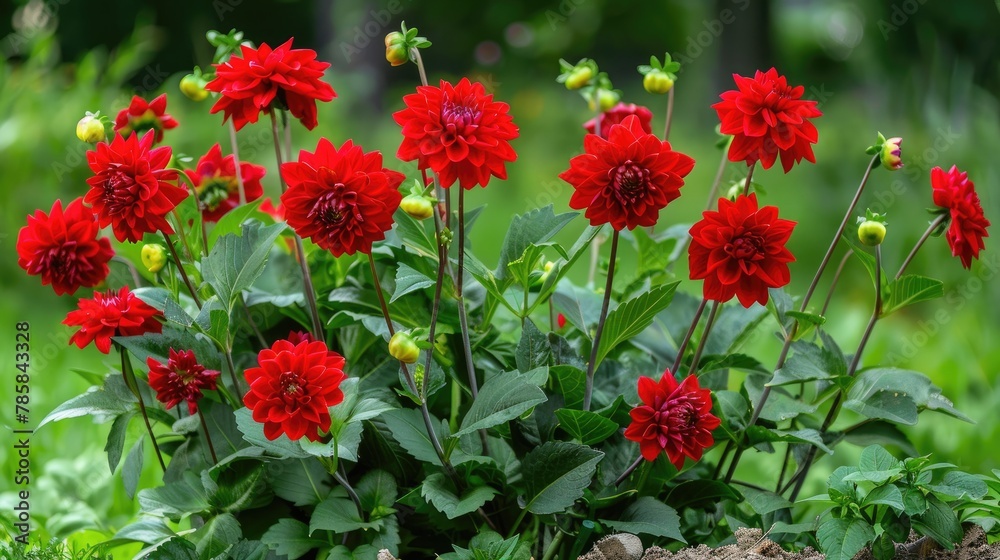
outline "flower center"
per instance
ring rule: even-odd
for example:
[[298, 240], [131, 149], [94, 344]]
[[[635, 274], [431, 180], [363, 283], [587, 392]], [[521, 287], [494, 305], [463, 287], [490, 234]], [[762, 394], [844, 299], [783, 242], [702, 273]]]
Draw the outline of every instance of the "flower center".
[[356, 210], [357, 204], [357, 193], [348, 189], [343, 182], [338, 181], [333, 171], [327, 168], [321, 168], [318, 173], [321, 184], [325, 185], [329, 190], [319, 197], [313, 206], [308, 215], [313, 221], [317, 222], [327, 229], [341, 229], [348, 217], [352, 215], [357, 222], [364, 222], [363, 216]]
[[158, 131], [163, 127], [159, 118], [152, 110], [148, 110], [138, 117], [130, 116], [127, 128], [139, 136], [143, 133], [149, 130], [154, 130]]
[[757, 261], [764, 258], [764, 240], [758, 235], [750, 233], [744, 233], [737, 236], [724, 246], [724, 249], [728, 255], [735, 259], [743, 261]]
[[104, 184], [104, 199], [106, 211], [109, 215], [113, 215], [125, 213], [133, 204], [133, 198], [131, 190], [135, 183], [134, 178], [129, 174], [120, 170], [115, 170], [108, 175]]
[[625, 160], [627, 161], [611, 171], [612, 179], [612, 184], [616, 192], [626, 199], [632, 202], [644, 195], [647, 188], [650, 187], [649, 182], [650, 173], [649, 170], [638, 166], [630, 160]]
[[308, 402], [309, 398], [305, 391], [305, 383], [298, 373], [289, 371], [281, 373], [278, 380], [281, 392], [281, 396], [286, 405], [296, 405]]
[[234, 177], [213, 177], [205, 181], [195, 189], [200, 201], [208, 210], [213, 211], [217, 209], [221, 203], [228, 199], [232, 193], [237, 192], [238, 186]]
[[453, 102], [447, 101], [442, 104], [442, 120], [448, 124], [453, 124], [461, 127], [478, 124], [482, 114], [478, 108], [473, 106], [469, 106]]
[[[66, 243], [54, 248], [50, 249], [46, 257], [46, 266], [53, 275], [62, 278], [72, 275], [76, 269], [77, 261], [75, 257], [75, 242], [67, 241]], [[80, 262], [81, 266], [87, 263]]]

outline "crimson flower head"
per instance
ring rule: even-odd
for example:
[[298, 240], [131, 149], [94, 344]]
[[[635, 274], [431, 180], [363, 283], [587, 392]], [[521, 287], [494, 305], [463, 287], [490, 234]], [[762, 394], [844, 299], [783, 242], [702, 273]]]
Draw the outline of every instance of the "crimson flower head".
[[393, 223], [393, 214], [403, 198], [397, 189], [405, 177], [401, 173], [383, 168], [381, 152], [366, 153], [349, 139], [338, 151], [328, 139], [321, 138], [314, 153], [300, 151], [299, 161], [286, 163], [281, 166], [281, 172], [289, 188], [281, 197], [281, 205], [284, 209], [286, 222], [303, 238], [310, 237], [313, 242], [337, 256], [358, 252], [369, 253], [374, 242], [383, 239]]
[[679, 197], [684, 178], [692, 169], [695, 162], [688, 156], [672, 150], [670, 144], [643, 130], [639, 117], [630, 114], [622, 123], [610, 126], [607, 140], [592, 134], [584, 137], [584, 154], [573, 157], [570, 161], [570, 168], [558, 176], [576, 189], [568, 204], [575, 209], [586, 209], [585, 215], [595, 227], [609, 222], [615, 230], [632, 229], [638, 226], [651, 226], [656, 223], [660, 212], [669, 202]]
[[290, 331], [286, 339], [294, 345], [296, 345], [302, 342], [312, 342], [315, 340], [311, 333], [304, 331]]
[[599, 117], [595, 117], [585, 123], [584, 127], [588, 133], [595, 134], [596, 128], [596, 124], [600, 121], [600, 137], [607, 139], [612, 125], [622, 123], [626, 117], [633, 115], [637, 116], [642, 130], [647, 133], [652, 133], [651, 122], [653, 114], [648, 108], [634, 104], [627, 104], [620, 102], [611, 109], [602, 113]]
[[721, 101], [711, 106], [717, 111], [721, 124], [721, 133], [734, 136], [728, 152], [729, 161], [745, 161], [748, 166], [760, 161], [765, 169], [771, 168], [779, 154], [784, 172], [803, 159], [816, 163], [811, 145], [819, 141], [816, 127], [808, 119], [819, 117], [823, 114], [818, 110], [816, 101], [800, 99], [805, 89], [801, 86], [789, 86], [786, 79], [773, 68], [766, 72], [757, 71], [753, 78], [733, 75], [737, 88], [721, 94]]
[[192, 350], [177, 351], [170, 347], [168, 363], [164, 365], [152, 357], [147, 357], [147, 365], [149, 369], [148, 381], [152, 389], [156, 391], [158, 400], [163, 403], [168, 410], [182, 401], [187, 401], [188, 413], [192, 415], [197, 412], [197, 401], [201, 399], [203, 390], [215, 390], [220, 371], [208, 370], [198, 362]]
[[323, 341], [304, 341], [294, 344], [286, 340], [278, 340], [268, 349], [261, 350], [258, 355], [258, 366], [247, 369], [244, 374], [251, 388], [244, 398], [244, 404], [251, 409], [253, 420], [263, 424], [264, 435], [270, 440], [274, 440], [284, 433], [292, 440], [299, 440], [304, 436], [311, 441], [320, 440], [320, 433], [328, 431], [332, 425], [328, 408], [340, 403], [344, 397], [340, 384], [346, 377], [343, 371], [345, 359], [337, 353], [329, 350]]
[[217, 77], [205, 86], [206, 90], [221, 93], [220, 97], [211, 109], [211, 113], [224, 112], [224, 121], [232, 118], [235, 128], [239, 130], [248, 123], [256, 123], [261, 112], [287, 108], [307, 129], [312, 130], [317, 126], [316, 101], [330, 102], [336, 95], [332, 87], [321, 79], [330, 63], [316, 61], [317, 53], [310, 49], [291, 49], [293, 38], [273, 49], [264, 42], [256, 49], [245, 45], [241, 45], [241, 56], [233, 55], [227, 62], [215, 65]]
[[[224, 215], [239, 205], [240, 196], [234, 156], [230, 155], [223, 157], [219, 144], [215, 144], [208, 153], [200, 158], [195, 169], [184, 170], [190, 179], [203, 209], [203, 219], [207, 222], [216, 222]], [[258, 199], [264, 194], [259, 180], [266, 174], [266, 168], [241, 161], [240, 166], [240, 175], [243, 181], [246, 200], [251, 201]]]
[[947, 172], [938, 166], [931, 170], [931, 179], [934, 203], [944, 211], [949, 213], [951, 222], [946, 234], [946, 238], [951, 248], [953, 256], [959, 257], [964, 267], [969, 270], [973, 258], [979, 258], [979, 253], [984, 247], [983, 238], [988, 237], [987, 229], [991, 222], [985, 217], [981, 203], [973, 182], [969, 180], [966, 172], [959, 171], [955, 165]]
[[404, 96], [405, 109], [394, 113], [393, 118], [402, 128], [403, 141], [397, 152], [397, 157], [405, 161], [417, 160], [419, 169], [431, 169], [437, 174], [442, 187], [448, 188], [457, 181], [462, 188], [470, 189], [477, 185], [485, 187], [493, 175], [501, 179], [507, 178], [505, 164], [516, 160], [517, 155], [508, 142], [518, 137], [519, 132], [510, 115], [508, 104], [494, 101], [492, 94], [487, 94], [483, 84], [462, 78], [456, 86], [442, 80], [439, 86], [419, 86], [416, 93]]
[[18, 265], [31, 275], [41, 275], [43, 285], [51, 285], [57, 295], [72, 293], [82, 286], [93, 287], [103, 281], [109, 273], [108, 262], [115, 255], [108, 238], [98, 238], [99, 228], [92, 210], [83, 205], [82, 198], [77, 198], [63, 210], [61, 201], [56, 200], [49, 214], [39, 209], [27, 218], [27, 225], [20, 230], [17, 241]]
[[135, 133], [126, 139], [119, 135], [109, 144], [103, 142], [96, 145], [96, 151], [87, 151], [87, 161], [95, 175], [86, 181], [91, 187], [83, 200], [92, 206], [101, 228], [111, 225], [116, 238], [120, 241], [138, 242], [145, 233], [163, 232], [171, 235], [174, 231], [164, 217], [168, 213], [188, 195], [187, 191], [168, 182], [177, 179], [177, 171], [166, 168], [171, 156], [171, 148], [165, 146], [150, 150], [154, 140], [153, 132], [148, 132], [140, 140]]
[[121, 110], [116, 117], [114, 131], [127, 138], [133, 131], [140, 136], [147, 131], [153, 130], [155, 135], [154, 143], [162, 143], [164, 130], [175, 128], [179, 124], [172, 116], [166, 113], [167, 95], [162, 94], [150, 102], [138, 96], [133, 96], [129, 107]]
[[689, 268], [691, 280], [704, 280], [703, 289], [705, 299], [726, 302], [736, 296], [742, 305], [748, 308], [755, 302], [765, 305], [768, 299], [768, 288], [778, 288], [790, 283], [789, 263], [796, 259], [785, 246], [796, 224], [792, 221], [778, 218], [778, 207], [768, 206], [758, 209], [756, 193], [746, 196], [740, 195], [735, 202], [720, 197], [718, 211], [703, 212], [703, 219], [692, 226], [689, 233], [692, 237], [689, 253]]
[[711, 432], [721, 424], [720, 419], [711, 413], [712, 403], [710, 390], [700, 388], [697, 377], [692, 375], [687, 377], [679, 384], [668, 369], [663, 374], [659, 382], [645, 376], [639, 377], [638, 392], [642, 404], [629, 411], [632, 421], [624, 433], [625, 438], [639, 443], [641, 454], [648, 461], [654, 461], [662, 452], [666, 452], [671, 463], [679, 470], [683, 467], [686, 456], [696, 461], [700, 460], [704, 450], [715, 443]]
[[149, 333], [162, 333], [162, 324], [155, 318], [163, 314], [144, 302], [132, 293], [127, 286], [123, 286], [117, 293], [113, 289], [105, 293], [96, 292], [93, 299], [81, 299], [78, 303], [78, 309], [68, 313], [62, 324], [70, 326], [80, 326], [80, 330], [71, 336], [69, 342], [83, 348], [93, 342], [102, 353], [109, 354], [111, 347], [111, 336], [134, 336]]

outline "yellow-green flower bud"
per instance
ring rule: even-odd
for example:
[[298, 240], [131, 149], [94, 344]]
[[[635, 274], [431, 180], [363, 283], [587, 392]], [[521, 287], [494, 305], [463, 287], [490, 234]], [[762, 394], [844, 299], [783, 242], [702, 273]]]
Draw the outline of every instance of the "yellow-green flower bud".
[[904, 166], [901, 160], [901, 147], [902, 138], [897, 137], [887, 139], [883, 144], [880, 154], [881, 165], [889, 170], [897, 170]]
[[192, 74], [188, 74], [182, 78], [179, 84], [179, 89], [185, 96], [194, 101], [201, 101], [205, 99], [209, 96], [209, 92], [205, 88], [206, 82], [201, 78]]
[[391, 338], [389, 342], [389, 352], [393, 357], [401, 362], [409, 364], [415, 363], [418, 360], [420, 351], [416, 343], [407, 332], [400, 331], [395, 333]]
[[572, 71], [566, 79], [565, 84], [566, 88], [570, 90], [577, 90], [587, 85], [594, 76], [594, 70], [589, 66], [579, 66], [572, 70]]
[[158, 244], [145, 244], [141, 251], [141, 260], [143, 265], [152, 273], [156, 273], [163, 269], [168, 259], [166, 248]]
[[426, 197], [420, 194], [409, 194], [403, 198], [400, 204], [400, 208], [410, 216], [418, 220], [423, 220], [433, 216], [434, 206], [433, 202]]
[[655, 94], [664, 94], [670, 91], [674, 84], [674, 80], [666, 73], [660, 70], [655, 69], [647, 73], [643, 78], [643, 87], [647, 92]]
[[82, 141], [93, 144], [104, 141], [106, 137], [104, 124], [97, 117], [88, 114], [79, 121], [76, 127], [76, 135]]

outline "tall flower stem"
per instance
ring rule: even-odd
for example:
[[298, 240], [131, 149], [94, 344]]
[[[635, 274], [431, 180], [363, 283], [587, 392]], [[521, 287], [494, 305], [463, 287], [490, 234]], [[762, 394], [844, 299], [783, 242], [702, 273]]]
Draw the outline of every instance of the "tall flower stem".
[[664, 141], [668, 141], [672, 122], [674, 103], [675, 88], [672, 86], [668, 93], [668, 96], [666, 114], [663, 137]]
[[615, 481], [614, 486], [616, 487], [620, 485], [637, 468], [641, 465], [645, 458], [640, 454], [634, 462], [630, 466], [626, 468], [623, 472]]
[[670, 369], [671, 373], [676, 374], [682, 362], [684, 353], [697, 326], [707, 304], [708, 300], [703, 298], [698, 307], [694, 315], [690, 326], [677, 350], [677, 355]]
[[709, 210], [714, 207], [717, 201], [718, 192], [725, 169], [729, 161], [727, 150], [723, 148], [722, 153], [722, 157], [711, 187], [709, 193], [704, 210]]
[[223, 353], [226, 359], [228, 369], [230, 374], [230, 378], [234, 388], [239, 393], [243, 393], [250, 389], [248, 388], [244, 389], [240, 383], [238, 378], [236, 375], [236, 369], [232, 354], [232, 344], [230, 340], [226, 340], [227, 346], [223, 349]]
[[[294, 236], [296, 255], [299, 262], [303, 277], [303, 293], [311, 316], [313, 335], [316, 340], [326, 340], [325, 331], [319, 315], [317, 299], [301, 237], [296, 232]], [[269, 112], [271, 119], [273, 140], [278, 169], [278, 174], [283, 194], [288, 188], [283, 176], [281, 169], [283, 162], [277, 117], [273, 109]]]
[[[876, 301], [874, 310], [865, 330], [857, 349], [847, 370], [847, 377], [854, 377], [860, 363], [861, 357], [876, 323], [882, 313], [881, 268], [881, 246], [876, 246]], [[943, 214], [933, 221], [917, 242], [900, 267], [893, 280], [899, 279], [917, 252], [938, 227], [947, 219], [947, 214]], [[797, 497], [815, 457], [817, 448], [811, 447], [800, 469], [789, 482], [795, 485], [791, 495], [792, 502]], [[843, 393], [838, 393], [820, 429], [820, 436], [825, 435], [839, 414], [843, 398]]]
[[416, 63], [421, 83], [424, 87], [428, 85], [428, 81], [425, 69], [419, 49], [415, 48], [411, 48], [409, 54], [411, 59]]
[[749, 195], [752, 182], [752, 178], [757, 162], [755, 162], [749, 166], [747, 177], [746, 176], [743, 192], [744, 197]]
[[159, 463], [163, 471], [166, 471], [165, 463], [152, 428], [142, 395], [137, 383], [135, 374], [130, 361], [127, 355], [127, 350], [122, 346], [116, 344], [120, 353], [123, 378], [127, 386], [137, 399], [142, 416]]
[[193, 300], [199, 309], [202, 305], [197, 293], [186, 272], [177, 252], [174, 244], [170, 236], [164, 232], [163, 235], [169, 250], [181, 276]]
[[597, 357], [601, 338], [607, 317], [613, 285], [614, 272], [619, 238], [619, 231], [615, 229], [612, 236], [610, 258], [606, 284], [601, 312], [595, 334], [588, 364], [584, 397], [582, 408], [585, 411], [590, 411]]
[[203, 412], [199, 411], [197, 413], [199, 417], [200, 421], [210, 453], [213, 463], [213, 465], [218, 463], [218, 459], [216, 453], [206, 421]]
[[716, 319], [721, 305], [720, 301], [714, 301], [708, 317], [707, 322], [692, 360], [688, 375], [694, 375], [697, 371], [699, 362], [707, 342], [710, 333]]
[[[800, 305], [799, 312], [805, 312], [809, 302], [831, 258], [848, 223], [852, 217], [856, 206], [864, 190], [873, 169], [881, 161], [877, 153], [871, 160], [861, 181], [854, 197], [845, 213], [841, 223], [831, 242], [825, 255], [820, 264]], [[784, 342], [777, 361], [774, 371], [781, 369], [786, 360], [797, 329], [797, 323], [794, 323], [785, 334]], [[770, 386], [765, 385], [751, 416], [747, 429], [755, 425], [770, 394], [771, 390]], [[743, 453], [744, 448], [741, 446], [734, 455], [726, 480], [730, 480]]]
[[833, 296], [843, 270], [853, 254], [853, 250], [849, 250], [844, 255], [836, 270], [823, 305], [820, 312], [820, 316], [825, 316], [828, 308]]
[[242, 206], [247, 203], [246, 193], [241, 170], [237, 135], [234, 120], [230, 119], [228, 122], [231, 149], [234, 160], [234, 164], [239, 194], [239, 204]]
[[478, 385], [472, 355], [467, 315], [463, 294], [464, 278], [465, 221], [464, 202], [465, 188], [460, 188], [458, 198], [458, 265], [455, 282], [462, 340], [468, 378], [473, 399], [478, 396]]

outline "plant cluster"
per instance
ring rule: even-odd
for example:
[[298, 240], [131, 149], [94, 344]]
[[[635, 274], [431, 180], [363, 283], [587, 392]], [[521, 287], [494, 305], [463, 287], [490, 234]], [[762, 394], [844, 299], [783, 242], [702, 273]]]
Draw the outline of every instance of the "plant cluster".
[[[375, 558], [381, 548], [402, 557], [487, 558], [574, 558], [602, 536], [621, 530], [669, 546], [723, 542], [741, 525], [758, 526], [787, 542], [807, 542], [814, 523], [792, 525], [790, 511], [815, 460], [842, 442], [884, 444], [915, 455], [899, 425], [912, 425], [925, 409], [964, 418], [923, 373], [861, 364], [866, 343], [879, 318], [943, 294], [941, 282], [905, 271], [930, 236], [942, 234], [966, 268], [979, 256], [988, 225], [972, 181], [956, 167], [931, 171], [934, 214], [924, 235], [892, 276], [885, 273], [879, 245], [886, 236], [885, 218], [868, 213], [857, 233], [846, 230], [873, 172], [902, 166], [901, 139], [879, 136], [863, 178], [811, 282], [798, 302], [783, 289], [799, 271], [787, 241], [809, 222], [798, 223], [754, 188], [753, 171], [814, 161], [821, 109], [775, 69], [739, 77], [715, 105], [724, 147], [708, 206], [693, 225], [660, 222], [671, 202], [697, 187], [685, 183], [696, 162], [668, 141], [679, 64], [667, 58], [638, 67], [647, 91], [668, 96], [663, 135], [653, 134], [651, 109], [625, 101], [593, 59], [563, 65], [558, 81], [581, 94], [596, 115], [580, 129], [583, 149], [559, 176], [575, 190], [568, 202], [589, 224], [571, 245], [555, 240], [580, 215], [547, 206], [512, 218], [495, 265], [474, 254], [467, 239], [483, 209], [466, 205], [476, 186], [494, 188], [517, 160], [518, 128], [510, 106], [472, 80], [428, 82], [419, 50], [431, 44], [407, 27], [386, 37], [386, 59], [393, 65], [415, 64], [423, 81], [392, 116], [402, 131], [396, 159], [416, 163], [416, 178], [389, 168], [380, 152], [322, 138], [313, 149], [290, 150], [294, 120], [311, 130], [318, 124], [317, 104], [337, 97], [315, 50], [248, 43], [240, 32], [208, 33], [216, 52], [213, 70], [185, 76], [180, 89], [195, 101], [215, 97], [209, 113], [222, 113], [233, 153], [214, 143], [197, 162], [175, 158], [166, 141], [178, 122], [167, 113], [167, 97], [135, 98], [114, 120], [90, 113], [77, 126], [93, 175], [82, 197], [34, 213], [18, 236], [19, 265], [61, 295], [86, 291], [66, 320], [76, 346], [118, 356], [102, 385], [57, 407], [44, 423], [87, 415], [112, 423], [106, 448], [110, 467], [141, 506], [141, 518], [119, 530], [100, 550], [138, 541], [153, 558]], [[960, 537], [946, 499], [982, 499], [979, 480], [915, 457], [900, 462], [878, 446], [864, 450], [860, 467], [835, 471], [827, 497], [835, 503], [816, 533], [820, 547], [843, 555], [872, 541], [879, 556], [909, 526], [950, 547]], [[873, 279], [872, 315], [858, 349], [846, 354], [824, 328], [839, 271], [821, 308], [812, 299], [832, 257], [846, 245], [842, 258], [860, 261]], [[236, 130], [270, 121], [278, 176], [236, 154]], [[767, 461], [780, 476], [763, 484], [735, 479], [740, 461], [748, 450], [779, 454]], [[782, 348], [777, 364], [765, 364], [740, 350], [759, 331], [775, 331]], [[730, 195], [717, 196], [722, 172], [731, 163], [746, 167], [746, 178]], [[702, 289], [697, 297], [679, 292], [674, 267], [683, 258]], [[149, 445], [162, 473], [162, 487], [138, 488]], [[105, 286], [112, 262], [132, 271], [130, 286]], [[587, 284], [574, 283], [569, 272], [589, 255]], [[635, 267], [620, 267], [618, 250], [627, 243], [636, 256]], [[266, 183], [281, 187], [278, 202], [262, 198]]]

